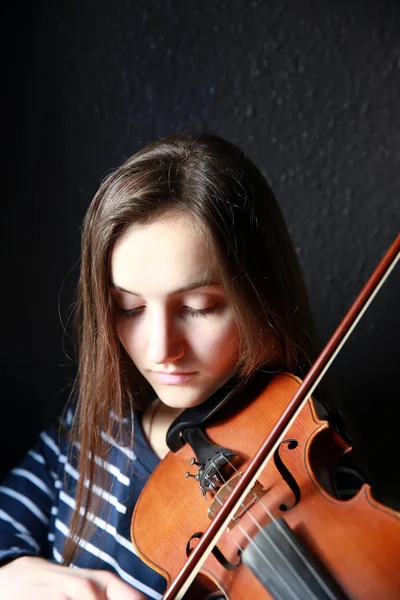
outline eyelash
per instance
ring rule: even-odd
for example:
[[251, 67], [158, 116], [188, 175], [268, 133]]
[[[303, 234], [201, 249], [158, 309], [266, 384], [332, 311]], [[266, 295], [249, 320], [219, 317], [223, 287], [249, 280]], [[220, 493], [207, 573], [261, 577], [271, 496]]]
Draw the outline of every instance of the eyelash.
[[204, 309], [193, 309], [189, 307], [184, 307], [189, 314], [194, 317], [205, 317], [216, 312], [217, 308], [216, 304], [213, 305]]
[[[211, 306], [204, 309], [194, 309], [186, 306], [182, 307], [186, 310], [184, 311], [192, 317], [206, 317], [211, 314], [215, 313], [217, 309], [217, 305], [215, 304]], [[129, 310], [118, 308], [118, 312], [123, 316], [128, 317], [134, 317], [140, 315], [144, 307], [139, 307], [134, 309]]]

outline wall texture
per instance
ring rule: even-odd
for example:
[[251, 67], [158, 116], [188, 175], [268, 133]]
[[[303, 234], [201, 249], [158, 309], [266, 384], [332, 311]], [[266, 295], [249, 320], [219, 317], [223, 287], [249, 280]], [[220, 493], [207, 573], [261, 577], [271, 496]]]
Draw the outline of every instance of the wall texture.
[[[1, 423], [2, 467], [4, 471], [27, 449], [45, 420], [60, 406], [60, 392], [75, 372], [70, 345], [59, 319], [65, 323], [76, 283], [80, 224], [90, 200], [104, 174], [143, 145], [163, 135], [195, 129], [211, 131], [240, 144], [264, 171], [279, 199], [303, 265], [322, 341], [326, 341], [399, 229], [400, 55], [400, 8], [396, 1], [299, 0], [265, 1], [232, 0], [118, 1], [77, 0], [56, 2], [14, 3], [3, 21], [5, 51], [3, 111], [7, 153], [4, 180], [8, 184], [2, 200], [3, 288], [1, 359], [4, 418]], [[396, 269], [331, 372], [337, 405], [341, 406], [363, 467], [378, 491], [392, 497], [400, 494], [399, 470], [388, 457], [399, 452], [395, 440], [399, 414], [396, 376], [399, 356], [399, 273]]]

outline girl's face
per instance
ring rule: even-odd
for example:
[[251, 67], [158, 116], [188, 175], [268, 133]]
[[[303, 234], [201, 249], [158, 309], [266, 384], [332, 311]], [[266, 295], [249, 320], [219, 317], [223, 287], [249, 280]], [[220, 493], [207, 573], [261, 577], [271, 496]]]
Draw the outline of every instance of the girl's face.
[[117, 241], [111, 256], [111, 292], [115, 300], [115, 318], [118, 337], [134, 364], [151, 385], [161, 401], [172, 408], [188, 408], [200, 404], [233, 375], [238, 358], [238, 329], [231, 310], [213, 270], [211, 253], [201, 232], [187, 216], [181, 215], [156, 221], [151, 224], [131, 229]]

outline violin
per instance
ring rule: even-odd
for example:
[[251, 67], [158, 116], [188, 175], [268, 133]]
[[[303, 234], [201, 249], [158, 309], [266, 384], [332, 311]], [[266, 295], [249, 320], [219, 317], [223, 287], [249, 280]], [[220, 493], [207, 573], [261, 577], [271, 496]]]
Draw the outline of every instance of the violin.
[[167, 443], [171, 450], [154, 471], [138, 500], [131, 520], [131, 540], [142, 560], [168, 580], [164, 599], [249, 600], [399, 600], [400, 594], [400, 513], [376, 501], [368, 484], [364, 484], [355, 496], [345, 502], [335, 497], [332, 482], [333, 469], [343, 455], [351, 451], [351, 447], [327, 421], [317, 415], [312, 393], [400, 256], [400, 234], [375, 270], [351, 308], [302, 382], [291, 373], [281, 373], [271, 376], [260, 372], [245, 386], [233, 384], [221, 390], [212, 401], [207, 401], [195, 420], [187, 410], [172, 424], [167, 434]]

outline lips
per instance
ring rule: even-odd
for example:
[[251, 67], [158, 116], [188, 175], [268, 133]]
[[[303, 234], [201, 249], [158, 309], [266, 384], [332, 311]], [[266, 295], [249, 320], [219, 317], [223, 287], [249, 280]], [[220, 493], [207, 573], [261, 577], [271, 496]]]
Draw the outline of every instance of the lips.
[[158, 381], [162, 383], [173, 385], [178, 385], [186, 382], [193, 378], [196, 374], [196, 372], [181, 372], [171, 373], [163, 372], [151, 371], [152, 377]]

